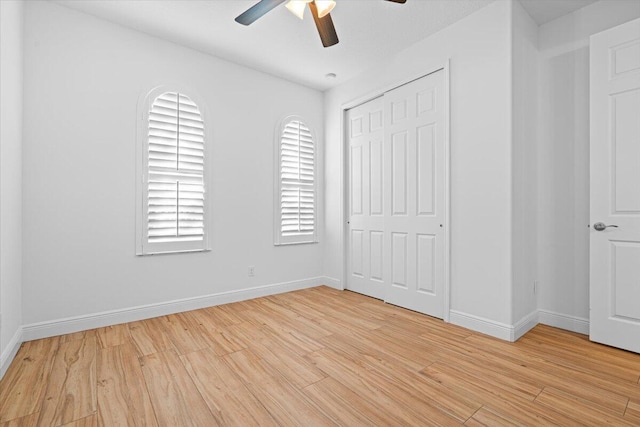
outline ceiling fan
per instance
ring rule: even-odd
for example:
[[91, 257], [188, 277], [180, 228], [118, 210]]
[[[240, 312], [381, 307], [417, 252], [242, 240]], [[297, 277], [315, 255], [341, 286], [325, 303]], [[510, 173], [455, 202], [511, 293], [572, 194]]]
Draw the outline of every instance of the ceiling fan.
[[[336, 4], [335, 0], [289, 0], [286, 6], [292, 13], [303, 20], [304, 11], [307, 5], [311, 11], [313, 18], [321, 39], [322, 43], [325, 48], [337, 44], [339, 41], [330, 13]], [[279, 5], [288, 0], [261, 0], [237, 17], [236, 16], [235, 21], [244, 25], [249, 25]], [[407, 0], [385, 0], [397, 3], [405, 3]]]

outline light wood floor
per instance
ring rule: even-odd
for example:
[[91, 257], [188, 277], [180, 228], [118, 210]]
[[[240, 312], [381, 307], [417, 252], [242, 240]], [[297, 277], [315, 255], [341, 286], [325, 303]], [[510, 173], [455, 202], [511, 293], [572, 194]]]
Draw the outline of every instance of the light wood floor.
[[640, 355], [590, 343], [585, 336], [538, 325], [514, 345], [353, 293], [322, 287], [24, 343], [0, 385], [0, 426], [191, 425], [203, 426], [230, 425], [362, 426], [497, 425], [640, 425]]

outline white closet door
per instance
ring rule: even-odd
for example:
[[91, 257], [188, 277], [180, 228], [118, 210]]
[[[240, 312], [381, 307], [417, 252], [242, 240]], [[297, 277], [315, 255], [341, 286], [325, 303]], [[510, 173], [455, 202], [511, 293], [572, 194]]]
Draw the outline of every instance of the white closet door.
[[591, 37], [591, 106], [590, 171], [591, 175], [590, 194], [591, 203], [590, 260], [590, 338], [594, 341], [640, 353], [640, 20], [635, 20]]
[[348, 116], [349, 162], [349, 226], [347, 260], [348, 270], [348, 289], [379, 299], [384, 299], [384, 292], [383, 251], [385, 246], [383, 233], [385, 220], [383, 178], [384, 123], [383, 118], [383, 97], [379, 97], [349, 111]]
[[443, 318], [445, 257], [445, 191], [444, 72], [440, 70], [388, 92], [382, 97], [350, 110], [348, 117], [349, 133], [350, 220], [348, 238], [348, 273], [347, 288], [381, 299], [387, 302], [437, 317]]
[[386, 278], [386, 288], [385, 301], [397, 305], [437, 317], [443, 318], [445, 196], [444, 103], [444, 72], [440, 71], [407, 84], [385, 94], [385, 155], [387, 160], [384, 167], [385, 185], [388, 190], [385, 199], [385, 209], [388, 213], [384, 231], [389, 240], [384, 256], [389, 274]]

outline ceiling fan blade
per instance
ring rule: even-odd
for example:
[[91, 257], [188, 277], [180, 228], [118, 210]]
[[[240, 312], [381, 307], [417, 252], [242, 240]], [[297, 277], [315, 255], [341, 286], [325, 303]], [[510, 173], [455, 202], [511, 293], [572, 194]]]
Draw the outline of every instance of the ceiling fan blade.
[[392, 2], [404, 4], [405, 2], [406, 4], [406, 0], [386, 0]]
[[234, 19], [235, 21], [241, 24], [245, 25], [249, 25], [279, 5], [285, 2], [287, 0], [260, 0], [259, 2]]
[[318, 16], [318, 12], [317, 7], [313, 1], [308, 4], [312, 13], [314, 21], [320, 36], [322, 43], [324, 47], [329, 47], [334, 45], [339, 42], [337, 34], [330, 14], [328, 14], [321, 18]]

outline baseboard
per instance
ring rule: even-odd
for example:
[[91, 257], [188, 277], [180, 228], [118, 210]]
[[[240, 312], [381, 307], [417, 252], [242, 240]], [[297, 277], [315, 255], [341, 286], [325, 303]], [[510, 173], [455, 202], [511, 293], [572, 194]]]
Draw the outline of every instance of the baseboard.
[[202, 296], [134, 307], [60, 319], [24, 325], [22, 329], [23, 340], [27, 341], [65, 334], [118, 324], [146, 319], [165, 315], [261, 297], [318, 286], [325, 284], [329, 285], [325, 277], [317, 277], [301, 280], [260, 286], [251, 288], [224, 292]]
[[527, 315], [513, 325], [512, 331], [511, 342], [515, 342], [516, 341], [539, 323], [539, 312], [536, 310]]
[[538, 310], [538, 321], [543, 324], [574, 332], [589, 335], [589, 320], [584, 318], [562, 314], [546, 310]]
[[488, 319], [454, 310], [450, 310], [449, 322], [456, 325], [478, 332], [508, 341], [513, 341], [514, 331], [513, 326], [498, 322]]
[[339, 290], [343, 290], [345, 289], [340, 279], [333, 278], [326, 276], [325, 275], [322, 279], [324, 280], [323, 284], [329, 287]]
[[[340, 290], [344, 289], [340, 280], [326, 276], [312, 278], [289, 282], [266, 285], [245, 289], [224, 292], [202, 296], [97, 313], [24, 325], [12, 338], [9, 344], [0, 357], [0, 379], [15, 356], [22, 342], [139, 320], [212, 306], [240, 301], [323, 285]], [[583, 334], [589, 334], [589, 323], [588, 319], [556, 313], [546, 310], [539, 310], [531, 313], [513, 325], [506, 324], [455, 310], [451, 310], [449, 322], [454, 324], [507, 341], [515, 341], [539, 323]]]
[[530, 313], [513, 325], [508, 325], [488, 319], [453, 310], [450, 310], [450, 323], [478, 332], [483, 333], [501, 339], [512, 342], [516, 341], [539, 323], [574, 332], [589, 335], [589, 323], [588, 319], [571, 316], [553, 312], [546, 310], [537, 310]]
[[23, 332], [22, 328], [18, 328], [5, 349], [0, 356], [0, 380], [3, 378], [8, 368], [15, 357], [23, 341]]

